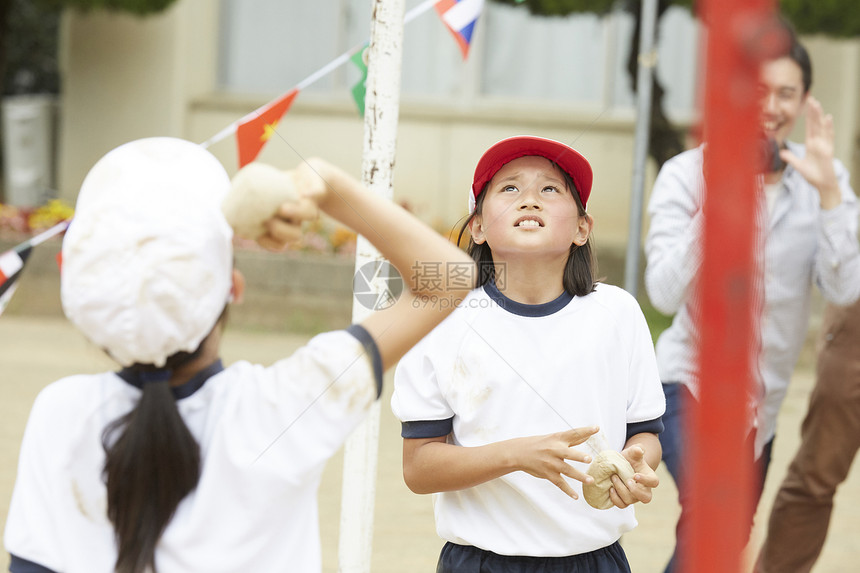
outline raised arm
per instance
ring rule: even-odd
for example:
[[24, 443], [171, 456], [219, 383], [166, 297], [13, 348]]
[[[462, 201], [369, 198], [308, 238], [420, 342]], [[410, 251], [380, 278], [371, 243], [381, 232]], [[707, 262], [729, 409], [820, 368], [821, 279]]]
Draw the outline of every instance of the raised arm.
[[361, 323], [377, 343], [385, 369], [391, 366], [407, 351], [447, 316], [475, 285], [475, 264], [469, 256], [425, 224], [396, 204], [371, 192], [346, 172], [316, 157], [303, 163], [293, 173], [301, 199], [297, 202], [283, 203], [277, 219], [269, 220], [269, 238], [276, 244], [295, 237], [297, 223], [313, 217], [315, 207], [367, 238], [400, 273], [405, 285], [403, 294], [392, 307], [374, 313]]
[[848, 173], [839, 161], [834, 160], [834, 169], [837, 175], [842, 202], [828, 210], [822, 209], [820, 213], [820, 222], [818, 232], [818, 248], [815, 259], [814, 280], [827, 301], [843, 306], [852, 304], [860, 295], [860, 247], [857, 240], [858, 210], [858, 201], [850, 186]]

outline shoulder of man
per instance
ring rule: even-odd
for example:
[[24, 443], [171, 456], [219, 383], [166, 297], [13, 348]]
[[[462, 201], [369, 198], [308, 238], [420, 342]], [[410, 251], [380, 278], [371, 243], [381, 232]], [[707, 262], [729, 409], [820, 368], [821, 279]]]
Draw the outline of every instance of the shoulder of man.
[[702, 165], [704, 154], [705, 144], [700, 144], [699, 146], [686, 150], [678, 154], [667, 160], [664, 166], [673, 165], [688, 167], [692, 164]]

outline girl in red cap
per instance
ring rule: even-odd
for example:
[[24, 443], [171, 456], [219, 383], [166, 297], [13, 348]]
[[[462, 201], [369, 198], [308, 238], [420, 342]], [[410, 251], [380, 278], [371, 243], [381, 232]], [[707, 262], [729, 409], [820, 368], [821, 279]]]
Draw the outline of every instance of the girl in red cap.
[[[631, 570], [618, 539], [636, 525], [632, 504], [649, 502], [658, 480], [654, 470], [661, 458], [658, 434], [665, 405], [648, 327], [635, 299], [618, 287], [597, 283], [590, 238], [593, 221], [585, 209], [593, 179], [588, 160], [565, 144], [537, 137], [512, 137], [495, 144], [479, 159], [470, 194], [470, 215], [461, 231], [470, 230], [469, 252], [479, 266], [479, 287], [461, 302], [457, 310], [403, 358], [396, 369], [392, 409], [402, 422], [404, 478], [415, 493], [434, 493], [437, 531], [446, 542], [439, 560], [438, 572], [619, 572]], [[613, 474], [605, 484], [607, 510], [595, 509], [581, 497], [599, 484], [587, 472], [590, 461], [604, 450], [620, 452], [633, 469], [628, 480]]]

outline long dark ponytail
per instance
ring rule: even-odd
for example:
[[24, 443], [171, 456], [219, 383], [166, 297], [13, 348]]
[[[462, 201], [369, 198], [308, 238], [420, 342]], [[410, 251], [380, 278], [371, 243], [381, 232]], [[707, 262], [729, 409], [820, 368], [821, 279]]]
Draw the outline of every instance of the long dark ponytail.
[[195, 488], [200, 477], [201, 462], [199, 446], [180, 415], [169, 384], [171, 372], [200, 355], [204, 343], [193, 353], [181, 352], [168, 358], [164, 368], [157, 369], [151, 365], [136, 364], [126, 371], [142, 383], [141, 397], [133, 409], [107, 426], [102, 437], [106, 455], [104, 470], [107, 492], [107, 514], [114, 528], [118, 554], [115, 569], [117, 573], [141, 573], [149, 568], [155, 572], [155, 548], [181, 500]]
[[[563, 288], [569, 293], [576, 296], [584, 296], [594, 291], [597, 272], [597, 263], [593, 249], [590, 235], [585, 244], [581, 246], [575, 244], [571, 245], [563, 276]], [[467, 252], [477, 264], [479, 273], [477, 287], [495, 280], [495, 270], [491, 248], [486, 242], [478, 244], [469, 236]], [[475, 209], [461, 226], [458, 236], [458, 245], [462, 245], [464, 236], [467, 231], [472, 220], [482, 214], [482, 208], [487, 189], [492, 181], [492, 178], [477, 197]], [[551, 162], [561, 174], [577, 205], [579, 216], [588, 216], [571, 177], [554, 162]]]

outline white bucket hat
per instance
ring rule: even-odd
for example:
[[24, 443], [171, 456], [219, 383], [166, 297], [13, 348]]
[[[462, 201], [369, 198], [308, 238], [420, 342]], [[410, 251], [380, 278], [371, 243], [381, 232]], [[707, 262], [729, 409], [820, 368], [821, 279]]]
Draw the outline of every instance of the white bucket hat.
[[230, 186], [229, 176], [216, 158], [197, 144], [174, 138], [148, 138], [127, 143], [107, 153], [89, 172], [79, 192], [74, 219], [65, 236], [62, 255], [61, 296], [64, 313], [88, 338], [124, 367], [137, 363], [163, 366], [168, 357], [180, 351], [193, 352], [211, 331], [229, 299], [232, 283], [232, 231], [219, 207]]

